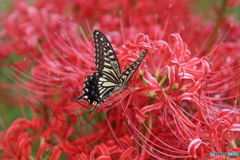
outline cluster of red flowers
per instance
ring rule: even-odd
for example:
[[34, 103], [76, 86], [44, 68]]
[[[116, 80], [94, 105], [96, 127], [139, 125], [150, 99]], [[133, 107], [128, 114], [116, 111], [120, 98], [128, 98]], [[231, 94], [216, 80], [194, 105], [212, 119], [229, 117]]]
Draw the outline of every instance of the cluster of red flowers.
[[[236, 5], [237, 1], [222, 0], [222, 5], [209, 11], [214, 14], [208, 13], [200, 16], [192, 11], [196, 5], [198, 1], [186, 0], [182, 1], [174, 0], [139, 0], [135, 1], [123, 0], [114, 1], [108, 0], [97, 0], [93, 1], [81, 0], [36, 0], [29, 5], [26, 0], [15, 0], [13, 4], [13, 10], [1, 17], [1, 30], [0, 55], [2, 68], [11, 68], [10, 76], [13, 83], [1, 82], [1, 90], [11, 90], [17, 96], [10, 96], [5, 93], [1, 93], [1, 101], [10, 106], [20, 107], [23, 112], [23, 117], [17, 119], [7, 128], [0, 132], [0, 158], [5, 159], [58, 159], [84, 160], [137, 159], [175, 159], [210, 158], [210, 152], [240, 152], [240, 45], [239, 41], [240, 23], [233, 17], [225, 16], [224, 12], [228, 6]], [[89, 110], [93, 107], [84, 102], [77, 103], [72, 100], [83, 93], [84, 82], [86, 77], [95, 71], [95, 55], [92, 37], [92, 33], [95, 29], [99, 30], [107, 36], [117, 55], [122, 71], [139, 57], [139, 53], [144, 49], [148, 50], [146, 57], [137, 71], [123, 91], [112, 96], [102, 103], [97, 111], [89, 114]], [[213, 18], [208, 15], [215, 15], [216, 21], [206, 22]], [[213, 157], [213, 159], [226, 159], [227, 156]], [[26, 108], [30, 108], [31, 112], [25, 113]], [[13, 57], [14, 61], [7, 61]]]

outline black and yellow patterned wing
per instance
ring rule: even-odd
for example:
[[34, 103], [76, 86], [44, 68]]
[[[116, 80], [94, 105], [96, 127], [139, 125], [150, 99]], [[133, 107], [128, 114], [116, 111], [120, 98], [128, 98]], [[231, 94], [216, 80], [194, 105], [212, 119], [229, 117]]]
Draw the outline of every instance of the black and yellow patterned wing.
[[91, 110], [91, 111], [95, 110], [100, 103], [104, 102], [105, 99], [110, 96], [116, 85], [120, 83], [120, 79], [119, 78], [121, 74], [118, 60], [114, 51], [110, 43], [106, 37], [99, 31], [95, 30], [93, 33], [93, 36], [95, 48], [96, 57], [95, 55], [95, 66], [98, 71], [88, 76], [84, 83], [85, 85], [84, 89], [83, 87], [84, 94], [76, 98], [77, 101], [82, 100], [86, 100], [89, 104], [93, 105], [97, 106]]
[[90, 104], [96, 106], [89, 112], [96, 110], [101, 103], [107, 98], [113, 94], [122, 91], [127, 85], [127, 83], [132, 76], [134, 74], [141, 63], [147, 52], [147, 50], [143, 51], [138, 59], [134, 62], [121, 74], [119, 63], [115, 53], [110, 43], [106, 37], [99, 31], [95, 30], [93, 33], [93, 37], [94, 41], [96, 57], [95, 66], [98, 71], [93, 73], [87, 77], [84, 83], [85, 85], [83, 89], [84, 94], [76, 98], [76, 101], [85, 100]]
[[115, 53], [110, 43], [104, 34], [103, 34], [99, 31], [95, 30], [93, 33], [94, 42], [95, 46], [96, 58], [95, 64], [98, 71], [107, 75], [110, 77], [111, 77], [112, 81], [116, 81], [119, 82], [118, 79], [120, 76], [121, 75], [119, 63]]
[[120, 78], [121, 82], [127, 83], [131, 78], [137, 70], [143, 60], [147, 53], [147, 50], [146, 49], [142, 51], [141, 54], [137, 60], [136, 60], [129, 66], [128, 67], [121, 75]]

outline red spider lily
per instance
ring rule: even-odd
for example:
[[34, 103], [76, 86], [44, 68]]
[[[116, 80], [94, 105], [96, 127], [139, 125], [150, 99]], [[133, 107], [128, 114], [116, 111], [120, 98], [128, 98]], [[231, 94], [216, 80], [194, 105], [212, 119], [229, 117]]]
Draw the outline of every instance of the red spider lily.
[[[11, 93], [20, 94], [16, 97], [1, 93], [1, 100], [8, 105], [21, 108], [24, 116], [24, 108], [31, 108], [31, 118], [24, 117], [15, 120], [10, 126], [0, 133], [1, 159], [53, 159], [105, 159], [177, 159], [210, 158], [210, 152], [239, 152], [239, 135], [240, 127], [239, 110], [240, 62], [238, 37], [239, 33], [239, 22], [232, 17], [218, 17], [218, 23], [215, 27], [212, 23], [205, 23], [204, 18], [196, 15], [190, 8], [190, 4], [194, 5], [194, 1], [164, 1], [108, 1], [61, 1], [61, 5], [56, 1], [36, 0], [31, 5], [22, 0], [13, 2], [13, 10], [1, 18], [1, 34], [3, 38], [0, 44], [1, 66], [11, 68], [10, 76], [13, 83], [2, 82], [0, 86], [3, 91], [15, 88]], [[96, 71], [94, 62], [95, 56], [91, 34], [94, 29], [101, 30], [107, 37], [111, 43], [117, 55], [122, 71], [138, 58], [140, 52], [144, 49], [148, 49], [148, 54], [124, 91], [117, 93], [106, 100], [95, 113], [89, 114], [88, 110], [93, 107], [84, 102], [78, 103], [71, 101], [82, 94], [83, 83], [86, 77]], [[7, 61], [12, 55], [16, 56], [13, 63]], [[232, 1], [229, 5], [234, 6], [237, 1]], [[224, 7], [217, 12], [222, 15]], [[233, 157], [214, 157], [224, 159]]]

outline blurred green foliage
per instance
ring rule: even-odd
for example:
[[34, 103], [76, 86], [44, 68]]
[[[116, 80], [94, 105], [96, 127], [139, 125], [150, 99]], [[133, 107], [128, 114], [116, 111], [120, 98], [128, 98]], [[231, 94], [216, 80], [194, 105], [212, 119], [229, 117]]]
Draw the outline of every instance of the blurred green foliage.
[[0, 3], [1, 1], [0, 10], [0, 14], [4, 13], [4, 12], [12, 9], [11, 4], [11, 0], [1, 0]]

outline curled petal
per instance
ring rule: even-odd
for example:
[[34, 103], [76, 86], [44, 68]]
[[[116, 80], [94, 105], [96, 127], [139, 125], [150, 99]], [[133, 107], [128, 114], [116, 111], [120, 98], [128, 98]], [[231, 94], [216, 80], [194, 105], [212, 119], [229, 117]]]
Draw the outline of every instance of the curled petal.
[[149, 43], [141, 42], [139, 44], [138, 42], [138, 47], [141, 49], [150, 49], [148, 50], [152, 49], [152, 47]]
[[74, 154], [78, 153], [78, 151], [76, 147], [74, 145], [73, 147], [74, 143], [73, 145], [69, 144], [69, 142], [63, 141], [65, 142], [61, 142], [59, 145], [60, 148], [65, 152], [70, 154]]
[[18, 150], [19, 148], [18, 154], [21, 155], [26, 158], [29, 159], [29, 158], [31, 151], [31, 146], [32, 140], [28, 138], [22, 136], [18, 138], [20, 139], [20, 140], [18, 144]]
[[224, 110], [221, 110], [218, 116], [218, 118], [222, 118], [227, 117], [234, 113], [234, 111], [232, 110], [226, 109], [222, 109]]
[[49, 160], [58, 160], [60, 156], [62, 151], [61, 150], [57, 148], [53, 148], [52, 151], [52, 153], [50, 157], [49, 156]]
[[93, 150], [90, 154], [90, 159], [95, 159], [95, 153], [97, 153], [101, 155], [99, 158], [102, 159], [106, 158], [107, 160], [110, 155], [107, 147], [105, 144], [101, 143], [100, 145], [95, 146]]
[[194, 83], [196, 84], [192, 87], [190, 88], [192, 89], [188, 89], [190, 90], [187, 92], [192, 93], [193, 93], [193, 94], [198, 92], [199, 90], [202, 86], [202, 82], [201, 81], [197, 81], [197, 83]]
[[205, 75], [209, 73], [210, 72], [211, 72], [210, 68], [209, 63], [206, 58], [202, 58], [201, 60], [203, 69], [203, 74]]
[[136, 116], [140, 121], [141, 122], [145, 120], [147, 120], [145, 119], [149, 116], [143, 113], [145, 113], [156, 109], [160, 109], [164, 104], [164, 102], [159, 102], [161, 103], [158, 103], [150, 105], [144, 107], [139, 110], [138, 107], [136, 110], [137, 114]]
[[41, 155], [45, 154], [43, 153], [50, 150], [51, 146], [49, 144], [45, 143], [43, 143], [39, 148], [37, 154], [37, 159], [41, 159]]
[[177, 101], [180, 103], [184, 100], [188, 101], [192, 101], [192, 99], [194, 95], [191, 93], [183, 93], [183, 94], [177, 97]]
[[148, 72], [150, 71], [145, 70], [144, 72], [143, 79], [148, 83], [151, 85], [159, 86], [157, 80], [151, 75], [152, 74]]
[[130, 43], [128, 43], [122, 46], [128, 50], [130, 50], [134, 51], [136, 49], [137, 45]]
[[195, 82], [194, 78], [195, 80], [195, 77], [194, 76], [188, 73], [182, 72], [183, 73], [179, 73], [177, 77], [179, 79], [190, 79], [194, 81]]
[[232, 131], [240, 131], [240, 124], [233, 124], [230, 128], [229, 126], [229, 130]]
[[136, 111], [137, 112], [136, 117], [140, 120], [138, 121], [142, 122], [147, 119], [148, 116], [144, 114], [137, 108]]
[[226, 137], [224, 136], [228, 134], [227, 133], [230, 131], [236, 132], [235, 131], [239, 132], [240, 130], [240, 124], [233, 124], [233, 125], [223, 130], [223, 131], [221, 139], [225, 139], [222, 137]]
[[169, 42], [170, 45], [171, 43], [171, 47], [175, 50], [172, 50], [175, 52], [183, 49], [184, 48], [182, 39], [180, 35], [176, 33], [175, 34], [171, 34], [168, 38]]
[[157, 103], [150, 105], [146, 106], [140, 109], [141, 112], [144, 113], [157, 109], [160, 109], [164, 104], [164, 102], [159, 102], [161, 103]]
[[176, 68], [177, 68], [181, 67], [181, 63], [178, 62], [177, 59], [172, 58], [174, 59], [170, 60], [171, 64], [171, 66], [176, 66]]
[[149, 86], [144, 86], [137, 89], [135, 90], [138, 92], [150, 92], [159, 91], [162, 89], [157, 86], [153, 85], [147, 85]]
[[127, 135], [124, 136], [119, 139], [119, 140], [126, 144], [128, 145], [126, 146], [132, 146], [133, 142], [132, 141]]
[[23, 126], [27, 128], [32, 128], [32, 122], [24, 118], [19, 118], [15, 120], [12, 124], [12, 125], [19, 124], [23, 127]]
[[202, 141], [201, 139], [194, 139], [189, 145], [188, 149], [188, 153], [194, 157], [195, 158], [197, 158], [196, 149], [201, 145]]
[[141, 33], [137, 34], [137, 35], [134, 40], [134, 44], [137, 44], [138, 42], [147, 41], [148, 40], [148, 36], [143, 34], [144, 33]]
[[[202, 157], [203, 152], [202, 154], [204, 147], [206, 149], [208, 149], [207, 144], [203, 142], [202, 141], [202, 140], [197, 138], [197, 139], [192, 140], [188, 147], [188, 153], [194, 157], [195, 158], [199, 157], [197, 156]], [[201, 149], [202, 147], [203, 149]]]
[[188, 66], [191, 67], [195, 66], [202, 61], [200, 60], [202, 59], [197, 58], [194, 58], [190, 59], [186, 64], [185, 62], [184, 66]]
[[47, 129], [44, 133], [43, 136], [43, 137], [48, 140], [49, 139], [53, 136], [52, 134], [56, 133], [56, 135], [60, 135], [60, 133], [58, 129], [52, 128]]
[[107, 146], [103, 143], [101, 143], [98, 147], [104, 156], [110, 156]]
[[19, 133], [23, 131], [21, 131], [22, 129], [20, 125], [13, 125], [11, 126], [10, 126], [6, 132], [6, 139], [8, 140], [9, 139], [10, 140], [12, 136], [12, 133]]
[[191, 54], [191, 52], [187, 49], [187, 45], [185, 44], [184, 43], [180, 35], [178, 34], [172, 34], [169, 36], [170, 46], [172, 47], [173, 53], [178, 60], [178, 61], [182, 62], [186, 62], [184, 61], [189, 60], [189, 58]]
[[39, 129], [43, 128], [44, 122], [42, 121], [44, 120], [38, 117], [34, 117], [32, 121], [33, 128], [35, 129]]
[[113, 159], [109, 156], [100, 156], [96, 159], [99, 160], [110, 160]]
[[82, 154], [78, 154], [74, 157], [76, 157], [76, 159], [85, 160], [89, 160], [89, 159], [86, 155], [85, 153], [80, 153]]
[[136, 150], [136, 148], [134, 147], [129, 147], [129, 148], [125, 150], [122, 154], [120, 158], [120, 160], [125, 160], [131, 153], [132, 152]]

